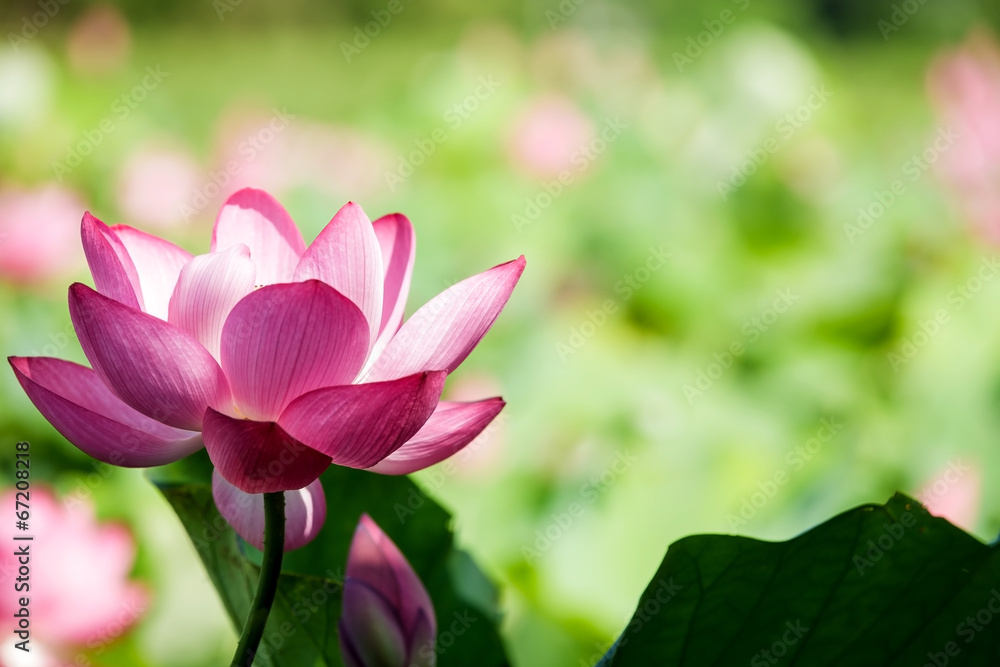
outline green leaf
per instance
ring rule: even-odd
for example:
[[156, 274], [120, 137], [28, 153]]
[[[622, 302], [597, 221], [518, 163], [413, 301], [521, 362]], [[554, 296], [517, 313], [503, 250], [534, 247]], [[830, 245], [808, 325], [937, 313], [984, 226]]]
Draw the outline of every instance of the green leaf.
[[[433, 601], [439, 625], [438, 667], [464, 666], [501, 667], [508, 664], [497, 629], [496, 591], [467, 555], [453, 547], [449, 515], [406, 477], [389, 477], [333, 466], [321, 476], [329, 511], [323, 528], [313, 543], [285, 555], [277, 598], [265, 632], [262, 653], [254, 664], [259, 667], [342, 666], [336, 634], [341, 604], [340, 592], [349, 544], [361, 513], [368, 512], [401, 549], [423, 581]], [[237, 630], [241, 629], [256, 586], [260, 553], [235, 535], [215, 509], [210, 487], [211, 465], [205, 453], [201, 452], [177, 464], [156, 470], [150, 476], [175, 510], [193, 542]]]
[[[270, 615], [262, 644], [254, 663], [255, 667], [291, 667], [298, 665], [305, 667], [342, 665], [337, 641], [336, 626], [339, 616], [342, 581], [325, 578], [283, 574], [280, 578], [274, 606]], [[193, 483], [159, 484], [161, 491], [173, 507], [192, 540], [237, 631], [241, 630], [256, 588], [259, 568], [244, 557], [239, 539], [218, 513], [213, 502], [210, 484]], [[326, 604], [314, 604], [312, 600], [321, 601]]]
[[769, 543], [742, 537], [705, 535], [685, 538], [672, 545], [607, 663], [616, 667], [656, 665], [684, 666], [777, 665], [867, 667], [933, 667], [1000, 664], [1000, 550], [987, 546], [940, 518], [931, 517], [919, 503], [898, 494], [884, 506], [864, 506], [851, 510], [789, 541]]

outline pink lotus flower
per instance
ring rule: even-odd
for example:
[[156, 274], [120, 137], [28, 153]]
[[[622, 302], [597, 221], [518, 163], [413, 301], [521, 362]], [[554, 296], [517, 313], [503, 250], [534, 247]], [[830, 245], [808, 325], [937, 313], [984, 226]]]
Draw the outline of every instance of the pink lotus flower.
[[[5, 594], [0, 596], [0, 614], [5, 620], [5, 633], [16, 625], [10, 621], [18, 611], [21, 594], [29, 598], [31, 654], [47, 655], [49, 659], [30, 664], [58, 665], [69, 664], [57, 657], [71, 650], [87, 647], [93, 649], [116, 639], [142, 616], [150, 603], [147, 589], [127, 579], [135, 558], [135, 545], [129, 532], [122, 525], [97, 523], [91, 506], [81, 503], [63, 504], [46, 488], [34, 485], [30, 492], [31, 513], [28, 532], [16, 531], [13, 519], [3, 523], [4, 548], [0, 553], [0, 578]], [[30, 590], [16, 592], [14, 587], [19, 567], [16, 546], [30, 545]], [[13, 647], [13, 643], [21, 639], [4, 636], [0, 664], [26, 664], [15, 660], [28, 656]], [[14, 512], [16, 492], [11, 489], [0, 494], [0, 506]], [[33, 535], [32, 542], [15, 542], [13, 537]]]
[[346, 667], [429, 667], [435, 664], [436, 619], [432, 603], [422, 583], [401, 552], [370, 517], [363, 515], [355, 532], [348, 557], [339, 630], [341, 654]]
[[[358, 205], [347, 203], [308, 248], [287, 212], [265, 192], [246, 189], [231, 196], [216, 220], [210, 253], [196, 257], [166, 241], [124, 225], [109, 227], [87, 213], [82, 224], [83, 245], [98, 291], [78, 283], [69, 288], [70, 315], [91, 368], [49, 357], [9, 358], [23, 389], [42, 414], [72, 443], [96, 459], [127, 467], [148, 467], [173, 462], [205, 446], [221, 477], [237, 490], [251, 494], [303, 489], [332, 464], [403, 475], [439, 462], [466, 446], [504, 407], [500, 398], [464, 403], [438, 401], [445, 377], [467, 357], [501, 312], [523, 270], [523, 257], [462, 281], [437, 296], [401, 325], [415, 254], [413, 226], [397, 213], [370, 222]], [[254, 525], [228, 514], [235, 527]], [[231, 500], [220, 505], [220, 510], [241, 505]]]

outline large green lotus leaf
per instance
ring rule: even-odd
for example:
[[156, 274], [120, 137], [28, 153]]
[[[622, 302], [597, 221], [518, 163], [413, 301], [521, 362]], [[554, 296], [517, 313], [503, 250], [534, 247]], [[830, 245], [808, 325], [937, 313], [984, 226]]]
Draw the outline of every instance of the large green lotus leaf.
[[673, 544], [638, 605], [630, 623], [603, 663], [617, 667], [661, 665], [703, 667], [794, 665], [801, 667], [891, 667], [1000, 666], [1000, 549], [985, 545], [944, 520], [930, 516], [918, 502], [898, 494], [884, 506], [864, 506], [847, 512], [787, 542], [771, 543], [741, 537], [709, 535], [688, 537]]
[[[497, 629], [496, 591], [467, 555], [455, 548], [449, 526], [450, 516], [407, 478], [382, 476], [333, 466], [321, 477], [329, 511], [322, 531], [310, 545], [285, 555], [277, 598], [265, 631], [263, 647], [254, 664], [258, 667], [341, 666], [337, 636], [343, 574], [350, 542], [360, 514], [367, 512], [399, 546], [422, 579], [434, 603], [438, 621], [438, 666], [445, 667], [475, 664], [484, 667], [500, 667], [508, 664]], [[172, 506], [192, 540], [236, 628], [241, 628], [256, 586], [260, 553], [237, 537], [213, 505], [210, 480], [211, 465], [203, 451], [175, 465], [155, 470], [150, 475]]]

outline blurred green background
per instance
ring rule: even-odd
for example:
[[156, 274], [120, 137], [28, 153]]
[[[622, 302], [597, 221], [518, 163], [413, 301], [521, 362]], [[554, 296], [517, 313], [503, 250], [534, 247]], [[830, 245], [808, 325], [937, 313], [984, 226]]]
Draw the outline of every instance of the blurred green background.
[[[279, 197], [310, 240], [346, 200], [358, 201], [371, 217], [403, 211], [417, 228], [418, 252], [408, 313], [453, 282], [524, 253], [529, 267], [496, 327], [449, 382], [448, 396], [469, 399], [500, 393], [509, 403], [496, 426], [454, 461], [415, 477], [454, 514], [458, 538], [502, 587], [505, 636], [515, 665], [590, 666], [620, 631], [669, 542], [691, 533], [735, 532], [765, 539], [786, 539], [855, 504], [884, 501], [897, 489], [913, 494], [952, 463], [968, 468], [963, 484], [1000, 467], [1000, 280], [993, 282], [995, 247], [940, 169], [953, 144], [934, 141], [951, 121], [936, 115], [927, 75], [934, 60], [1000, 19], [1000, 13], [974, 2], [754, 1], [692, 3], [584, 0], [460, 3], [453, 0], [322, 3], [235, 0], [113, 3], [4, 0], [0, 13], [0, 234], [2, 262], [0, 345], [5, 353], [84, 359], [69, 324], [65, 290], [71, 279], [89, 282], [77, 231], [82, 210], [164, 236], [196, 252], [207, 251], [213, 217], [229, 191], [251, 184]], [[236, 638], [179, 523], [141, 472], [98, 465], [64, 441], [37, 413], [8, 372], [1, 376], [0, 442], [32, 441], [34, 481], [95, 502], [100, 518], [125, 520], [139, 545], [135, 575], [153, 590], [153, 605], [132, 632], [91, 660], [98, 665], [211, 666], [227, 660]], [[1000, 531], [1000, 491], [985, 485], [971, 531], [989, 541]], [[3, 476], [11, 480], [12, 456], [0, 456]]]

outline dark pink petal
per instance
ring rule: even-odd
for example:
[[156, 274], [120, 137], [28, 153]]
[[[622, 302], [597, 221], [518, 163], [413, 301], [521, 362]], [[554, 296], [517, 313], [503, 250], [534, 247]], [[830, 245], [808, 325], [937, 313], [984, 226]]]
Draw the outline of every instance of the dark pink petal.
[[81, 226], [81, 237], [84, 250], [97, 290], [102, 294], [132, 308], [143, 309], [143, 303], [139, 277], [131, 257], [116, 232], [88, 212], [84, 214]]
[[383, 295], [383, 263], [379, 243], [370, 221], [359, 205], [350, 202], [341, 208], [303, 254], [294, 275], [294, 281], [318, 279], [332, 287], [355, 303], [361, 310], [369, 324], [371, 341], [375, 340], [381, 324]]
[[127, 251], [135, 268], [141, 290], [144, 311], [161, 319], [167, 320], [168, 303], [182, 268], [193, 257], [190, 253], [168, 241], [124, 225], [116, 225], [110, 228], [115, 232]]
[[379, 334], [372, 351], [372, 356], [378, 355], [396, 332], [402, 322], [410, 285], [416, 250], [415, 235], [412, 225], [408, 219], [401, 214], [390, 214], [376, 220], [372, 225], [381, 250], [384, 270], [383, 303]]
[[234, 193], [223, 206], [216, 220], [212, 235], [211, 252], [218, 252], [238, 244], [246, 245], [250, 250], [250, 255], [256, 266], [258, 285], [266, 285], [290, 281], [300, 258], [305, 249], [305, 244], [298, 229], [285, 209], [273, 198], [263, 191], [247, 188]]
[[500, 412], [506, 403], [499, 397], [473, 402], [440, 402], [434, 412], [421, 429], [408, 441], [382, 461], [369, 468], [372, 472], [390, 475], [409, 474], [443, 461], [459, 451], [475, 439]]
[[[240, 536], [259, 550], [263, 550], [263, 544], [265, 524], [263, 494], [247, 494], [229, 483], [217, 470], [213, 470], [212, 481], [213, 498], [220, 513]], [[312, 541], [323, 526], [326, 516], [326, 502], [321, 482], [316, 480], [304, 488], [285, 492], [285, 515], [286, 519], [284, 548], [286, 552], [302, 547]]]
[[[404, 635], [407, 639], [412, 638], [421, 615], [431, 623], [432, 636], [436, 635], [436, 625], [433, 605], [421, 581], [399, 549], [368, 515], [362, 515], [351, 544], [346, 571], [346, 580], [353, 579], [364, 583], [379, 593], [398, 614]], [[344, 616], [349, 616], [346, 591]]]
[[187, 332], [200, 341], [216, 359], [220, 358], [221, 335], [224, 323], [235, 304], [254, 289], [256, 272], [247, 247], [243, 245], [236, 245], [225, 251], [195, 257], [182, 269], [169, 304], [169, 322]]
[[220, 367], [205, 348], [187, 333], [153, 316], [128, 307], [77, 282], [69, 289], [69, 305], [72, 322], [85, 353], [97, 374], [114, 394], [133, 408], [161, 422], [178, 428], [200, 430], [202, 417], [207, 405], [231, 410], [231, 397], [226, 379]]
[[202, 434], [211, 461], [226, 480], [246, 493], [255, 494], [301, 489], [313, 482], [331, 463], [330, 458], [304, 445], [289, 435], [276, 423], [231, 418], [210, 408], [205, 412]]
[[451, 372], [468, 356], [492, 325], [505, 305], [525, 266], [524, 256], [518, 259], [498, 266], [458, 283], [435, 297], [412, 315], [401, 327], [375, 362], [367, 376], [366, 381], [386, 380], [411, 374], [421, 370], [444, 370]]
[[368, 350], [369, 330], [363, 314], [354, 303], [318, 279], [300, 283], [271, 285], [256, 290], [244, 298], [232, 310], [222, 330], [221, 362], [231, 385], [237, 406], [243, 416], [260, 421], [274, 421], [292, 400], [314, 389], [349, 383], [354, 379], [363, 364]]
[[383, 459], [414, 435], [432, 414], [440, 396], [446, 377], [444, 372], [417, 373], [394, 381], [328, 387], [305, 394], [290, 403], [278, 420], [282, 427], [295, 438], [331, 458], [335, 464], [355, 468], [366, 468]]
[[344, 584], [342, 602], [342, 613], [338, 625], [341, 649], [346, 666], [357, 665], [361, 667], [409, 667], [406, 661], [407, 653], [407, 642], [396, 616], [396, 611], [381, 593], [362, 581], [346, 578]]
[[24, 391], [40, 412], [67, 440], [92, 457], [104, 462], [123, 467], [146, 467], [166, 464], [180, 459], [202, 448], [200, 433], [172, 428], [153, 420], [130, 407], [113, 395], [93, 370], [72, 362], [46, 357], [27, 358], [11, 357], [9, 361]]

